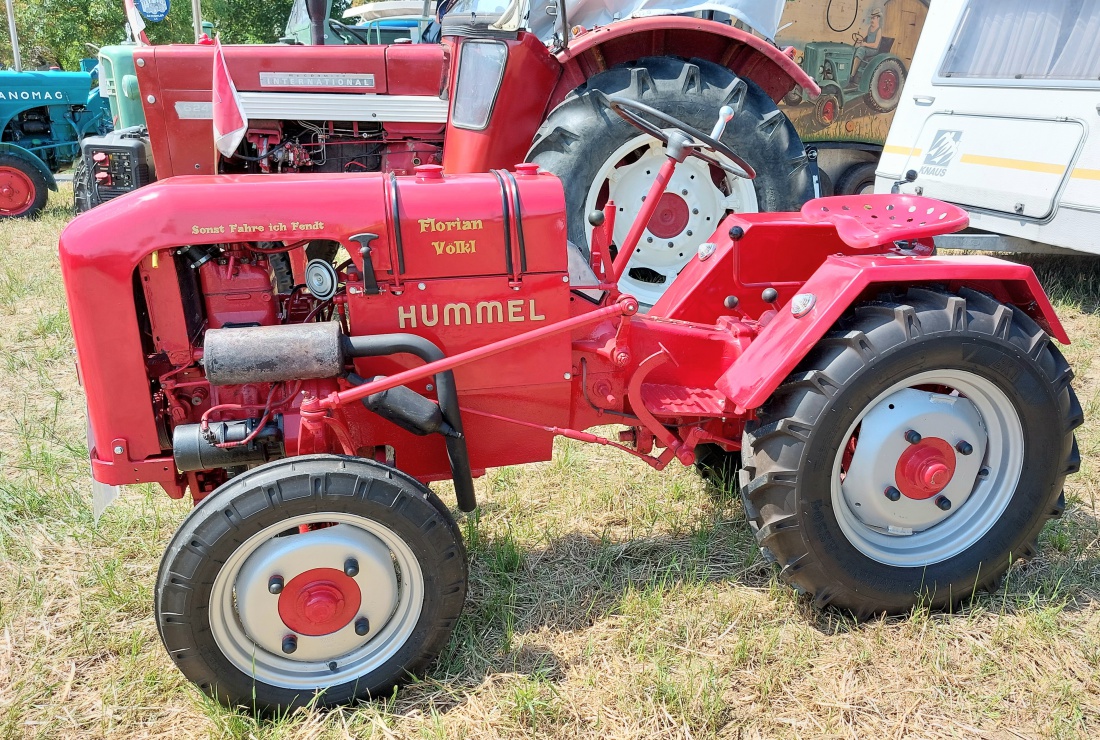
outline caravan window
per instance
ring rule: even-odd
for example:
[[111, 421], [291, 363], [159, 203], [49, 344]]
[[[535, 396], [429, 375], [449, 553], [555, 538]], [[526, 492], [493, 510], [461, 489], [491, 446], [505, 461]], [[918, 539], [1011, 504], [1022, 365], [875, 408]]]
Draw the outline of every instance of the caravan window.
[[1071, 81], [1069, 82], [1100, 81], [1100, 47], [1095, 43], [1100, 34], [1100, 0], [1046, 0], [1040, 3], [1033, 0], [969, 0], [940, 69], [938, 82], [981, 80]]

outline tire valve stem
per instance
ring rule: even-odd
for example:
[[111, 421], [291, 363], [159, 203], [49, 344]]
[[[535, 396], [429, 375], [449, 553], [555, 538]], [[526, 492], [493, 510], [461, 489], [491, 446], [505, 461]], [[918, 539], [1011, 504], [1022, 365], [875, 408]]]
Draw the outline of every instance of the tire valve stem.
[[358, 561], [354, 558], [349, 558], [345, 560], [343, 569], [345, 574], [350, 577], [355, 577], [359, 572], [359, 566]]
[[922, 438], [920, 434], [916, 431], [911, 429], [905, 432], [905, 440], [910, 444], [916, 444], [920, 442]]
[[280, 575], [272, 575], [269, 580], [268, 587], [269, 593], [277, 595], [280, 594], [284, 587], [284, 578]]
[[952, 505], [951, 501], [943, 495], [936, 497], [935, 502], [937, 507], [944, 511], [946, 511], [950, 509]]
[[287, 654], [291, 654], [295, 652], [297, 648], [297, 637], [291, 633], [283, 638], [281, 647], [283, 652]]
[[956, 448], [959, 453], [965, 456], [972, 454], [973, 450], [973, 446], [965, 440], [961, 440], [956, 444]]
[[355, 633], [360, 636], [365, 636], [370, 630], [369, 621], [366, 617], [361, 617], [356, 620], [354, 625]]
[[901, 493], [895, 486], [889, 486], [885, 489], [884, 493], [887, 499], [893, 502], [900, 501]]

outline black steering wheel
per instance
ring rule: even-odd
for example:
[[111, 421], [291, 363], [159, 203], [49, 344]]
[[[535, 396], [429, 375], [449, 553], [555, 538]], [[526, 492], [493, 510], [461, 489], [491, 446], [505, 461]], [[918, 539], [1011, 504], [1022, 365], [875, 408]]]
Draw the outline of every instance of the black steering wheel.
[[347, 43], [351, 45], [370, 45], [369, 33], [364, 36], [360, 29], [354, 28], [334, 19], [329, 18], [327, 22], [330, 29], [338, 36]]
[[[600, 93], [601, 102], [633, 126], [655, 138], [667, 145], [669, 141], [669, 134], [650, 120], [642, 117], [640, 113], [684, 134], [689, 140], [687, 147], [691, 155], [733, 175], [751, 180], [757, 176], [755, 170], [728, 146], [684, 122], [656, 109], [635, 100], [618, 96], [607, 96]], [[710, 153], [720, 154], [730, 161], [725, 163]]]

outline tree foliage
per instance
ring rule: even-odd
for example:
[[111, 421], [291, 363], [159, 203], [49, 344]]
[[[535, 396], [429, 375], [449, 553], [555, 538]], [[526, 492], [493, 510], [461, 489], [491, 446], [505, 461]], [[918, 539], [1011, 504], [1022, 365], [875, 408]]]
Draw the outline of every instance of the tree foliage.
[[[120, 43], [126, 39], [125, 16], [122, 0], [16, 0], [16, 15], [23, 65], [27, 69], [56, 66], [69, 70], [79, 69], [79, 59], [96, 56], [94, 47]], [[268, 43], [276, 41], [282, 34], [293, 0], [203, 0], [202, 7], [203, 19], [213, 22], [224, 43]], [[162, 23], [147, 23], [146, 33], [153, 44], [193, 42], [191, 1], [187, 0], [172, 0], [169, 14]], [[0, 31], [0, 68], [11, 66], [13, 59], [7, 34]]]

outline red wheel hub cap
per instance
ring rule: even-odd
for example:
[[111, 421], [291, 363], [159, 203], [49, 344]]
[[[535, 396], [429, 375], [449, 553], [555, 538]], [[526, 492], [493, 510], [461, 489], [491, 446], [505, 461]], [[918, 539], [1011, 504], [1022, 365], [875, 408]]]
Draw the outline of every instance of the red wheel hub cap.
[[690, 209], [682, 197], [673, 193], [666, 192], [662, 195], [655, 212], [648, 225], [649, 231], [659, 239], [669, 239], [677, 236], [685, 230], [688, 224], [690, 216]]
[[830, 122], [834, 120], [836, 113], [836, 105], [831, 101], [826, 101], [822, 109], [822, 117], [826, 122]]
[[30, 209], [34, 199], [34, 184], [26, 174], [16, 168], [0, 166], [0, 214], [9, 215], [18, 215]]
[[895, 72], [891, 71], [886, 71], [880, 75], [877, 85], [877, 91], [880, 97], [887, 100], [891, 99], [897, 91], [898, 87], [898, 78]]
[[331, 568], [316, 568], [300, 574], [289, 581], [280, 594], [278, 604], [279, 615], [284, 624], [295, 633], [310, 636], [317, 636], [330, 634], [346, 626], [357, 614], [361, 605], [361, 591], [355, 580], [339, 570]]
[[898, 461], [895, 471], [895, 481], [898, 489], [908, 498], [921, 500], [933, 497], [942, 491], [952, 479], [956, 466], [955, 450], [949, 443], [940, 438], [924, 438], [919, 442], [907, 448]]

